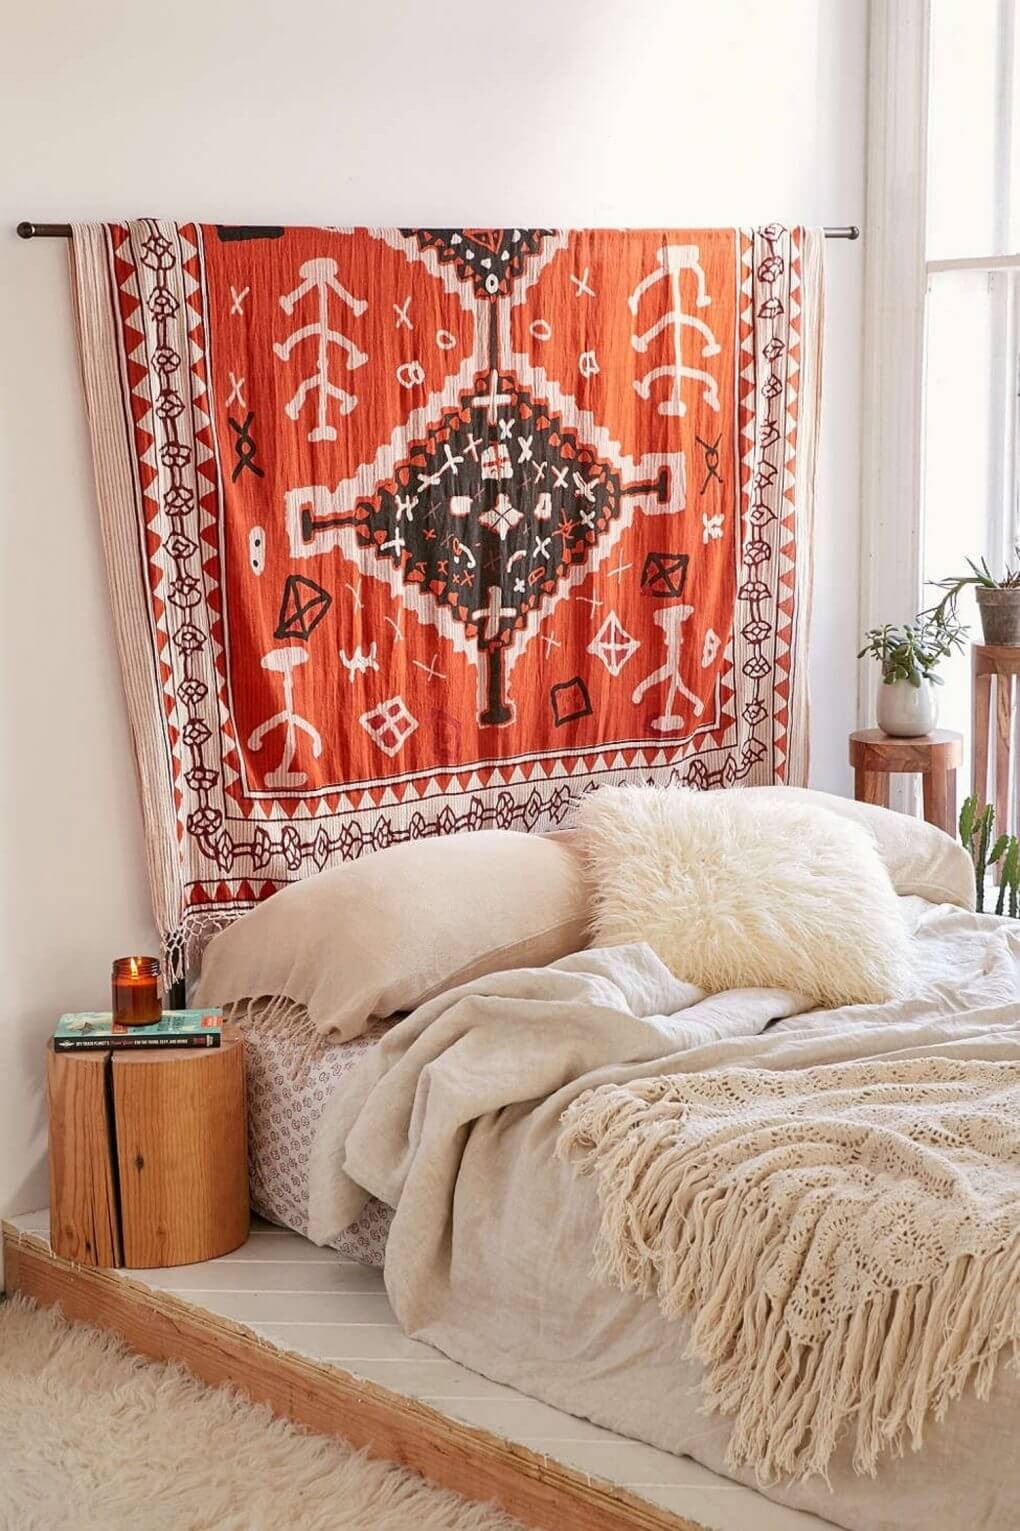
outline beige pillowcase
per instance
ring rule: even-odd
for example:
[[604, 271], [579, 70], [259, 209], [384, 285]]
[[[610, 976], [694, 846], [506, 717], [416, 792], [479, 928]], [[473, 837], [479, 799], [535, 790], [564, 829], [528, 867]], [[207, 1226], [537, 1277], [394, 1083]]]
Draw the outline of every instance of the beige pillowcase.
[[[958, 841], [923, 820], [876, 805], [861, 803], [813, 789], [763, 786], [728, 790], [752, 798], [784, 804], [795, 800], [815, 804], [863, 826], [871, 835], [897, 895], [916, 895], [936, 904], [947, 903], [973, 911], [976, 903], [974, 869], [970, 855]], [[558, 833], [565, 844], [578, 834], [576, 829]]]
[[286, 887], [216, 936], [207, 947], [194, 1003], [214, 1006], [263, 995], [282, 995], [306, 1005], [315, 1028], [351, 1038], [363, 1032], [371, 1018], [410, 1009], [446, 989], [498, 970], [544, 965], [587, 945], [588, 911], [582, 865], [575, 851], [558, 839], [495, 829], [413, 841], [369, 855]]
[[620, 787], [599, 789], [584, 801], [579, 816], [580, 839], [590, 876], [597, 944], [646, 941], [678, 977], [712, 993], [728, 989], [774, 987], [805, 995], [824, 1006], [882, 1002], [905, 991], [908, 941], [895, 892], [870, 834], [862, 826], [783, 790], [773, 798], [745, 789], [705, 794], [683, 788]]
[[792, 799], [815, 804], [862, 825], [872, 836], [896, 892], [902, 896], [915, 895], [934, 903], [948, 903], [971, 910], [975, 908], [975, 880], [973, 862], [962, 844], [938, 828], [918, 818], [877, 805], [856, 802], [845, 798], [809, 789], [786, 787], [758, 787], [738, 789], [750, 796], [782, 803]]

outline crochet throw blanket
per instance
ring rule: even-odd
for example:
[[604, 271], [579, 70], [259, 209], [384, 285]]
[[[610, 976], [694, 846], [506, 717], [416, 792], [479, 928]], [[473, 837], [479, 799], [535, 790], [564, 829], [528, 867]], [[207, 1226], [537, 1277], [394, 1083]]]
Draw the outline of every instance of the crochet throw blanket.
[[747, 1069], [648, 1078], [589, 1090], [567, 1109], [557, 1152], [596, 1181], [601, 1215], [595, 1275], [625, 1290], [655, 1295], [666, 1318], [690, 1317], [689, 1353], [704, 1363], [704, 1410], [733, 1417], [729, 1465], [752, 1465], [762, 1481], [822, 1474], [842, 1433], [852, 1431], [855, 1471], [874, 1475], [880, 1454], [920, 1447], [929, 1415], [939, 1421], [970, 1380], [985, 1398], [1004, 1347], [1020, 1350], [1020, 1065], [939, 1058], [858, 1062], [778, 1073]]

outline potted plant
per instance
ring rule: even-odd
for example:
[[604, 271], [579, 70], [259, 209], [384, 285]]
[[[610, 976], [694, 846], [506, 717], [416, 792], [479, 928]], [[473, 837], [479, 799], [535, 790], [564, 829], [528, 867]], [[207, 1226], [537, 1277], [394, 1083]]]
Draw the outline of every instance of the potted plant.
[[[953, 576], [934, 582], [935, 587], [945, 592], [941, 601], [927, 615], [955, 618], [957, 598], [966, 587], [973, 587], [980, 614], [984, 642], [988, 645], [1020, 645], [1020, 562], [1015, 566], [1007, 565], [1002, 576], [997, 578], [991, 572], [983, 556], [978, 563], [967, 557], [968, 573]], [[1020, 561], [1020, 545], [1014, 545], [1014, 556]]]
[[859, 658], [869, 655], [880, 663], [883, 672], [877, 707], [877, 722], [884, 732], [895, 737], [914, 737], [930, 733], [937, 723], [937, 700], [933, 687], [943, 684], [936, 667], [956, 648], [962, 648], [967, 630], [950, 612], [931, 611], [919, 614], [913, 623], [896, 626], [889, 624], [868, 631]]

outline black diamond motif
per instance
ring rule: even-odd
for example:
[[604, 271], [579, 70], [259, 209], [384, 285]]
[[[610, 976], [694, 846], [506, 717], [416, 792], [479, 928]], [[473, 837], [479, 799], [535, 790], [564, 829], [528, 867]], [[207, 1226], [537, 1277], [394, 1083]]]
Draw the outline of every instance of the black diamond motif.
[[582, 677], [578, 675], [568, 681], [556, 684], [550, 689], [550, 701], [555, 725], [559, 727], [592, 715], [593, 710], [589, 693]]
[[[484, 724], [508, 723], [514, 716], [503, 691], [502, 651], [533, 609], [553, 593], [568, 570], [587, 561], [594, 546], [621, 509], [621, 483], [617, 473], [508, 373], [480, 374], [457, 408], [446, 412], [423, 441], [412, 443], [407, 457], [371, 499], [359, 502], [353, 519], [358, 540], [401, 570], [405, 583], [420, 584], [462, 624], [488, 658], [487, 700], [479, 719]], [[331, 522], [306, 515], [306, 535]]]
[[552, 229], [401, 229], [403, 235], [416, 239], [421, 249], [433, 249], [443, 264], [453, 263], [459, 277], [472, 282], [479, 296], [494, 298], [510, 292], [528, 257], [538, 251], [544, 239], [555, 233]]

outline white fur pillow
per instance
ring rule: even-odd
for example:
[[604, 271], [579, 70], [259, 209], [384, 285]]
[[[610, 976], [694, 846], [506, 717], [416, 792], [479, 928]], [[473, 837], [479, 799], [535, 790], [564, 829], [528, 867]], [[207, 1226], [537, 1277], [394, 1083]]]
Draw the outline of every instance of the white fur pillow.
[[677, 976], [710, 992], [749, 987], [777, 987], [801, 993], [826, 1006], [885, 1001], [904, 990], [907, 938], [893, 887], [867, 830], [809, 802], [766, 799], [741, 791], [704, 793], [682, 788], [614, 787], [593, 792], [582, 804], [579, 828], [592, 886], [595, 941], [604, 945], [646, 940]]

